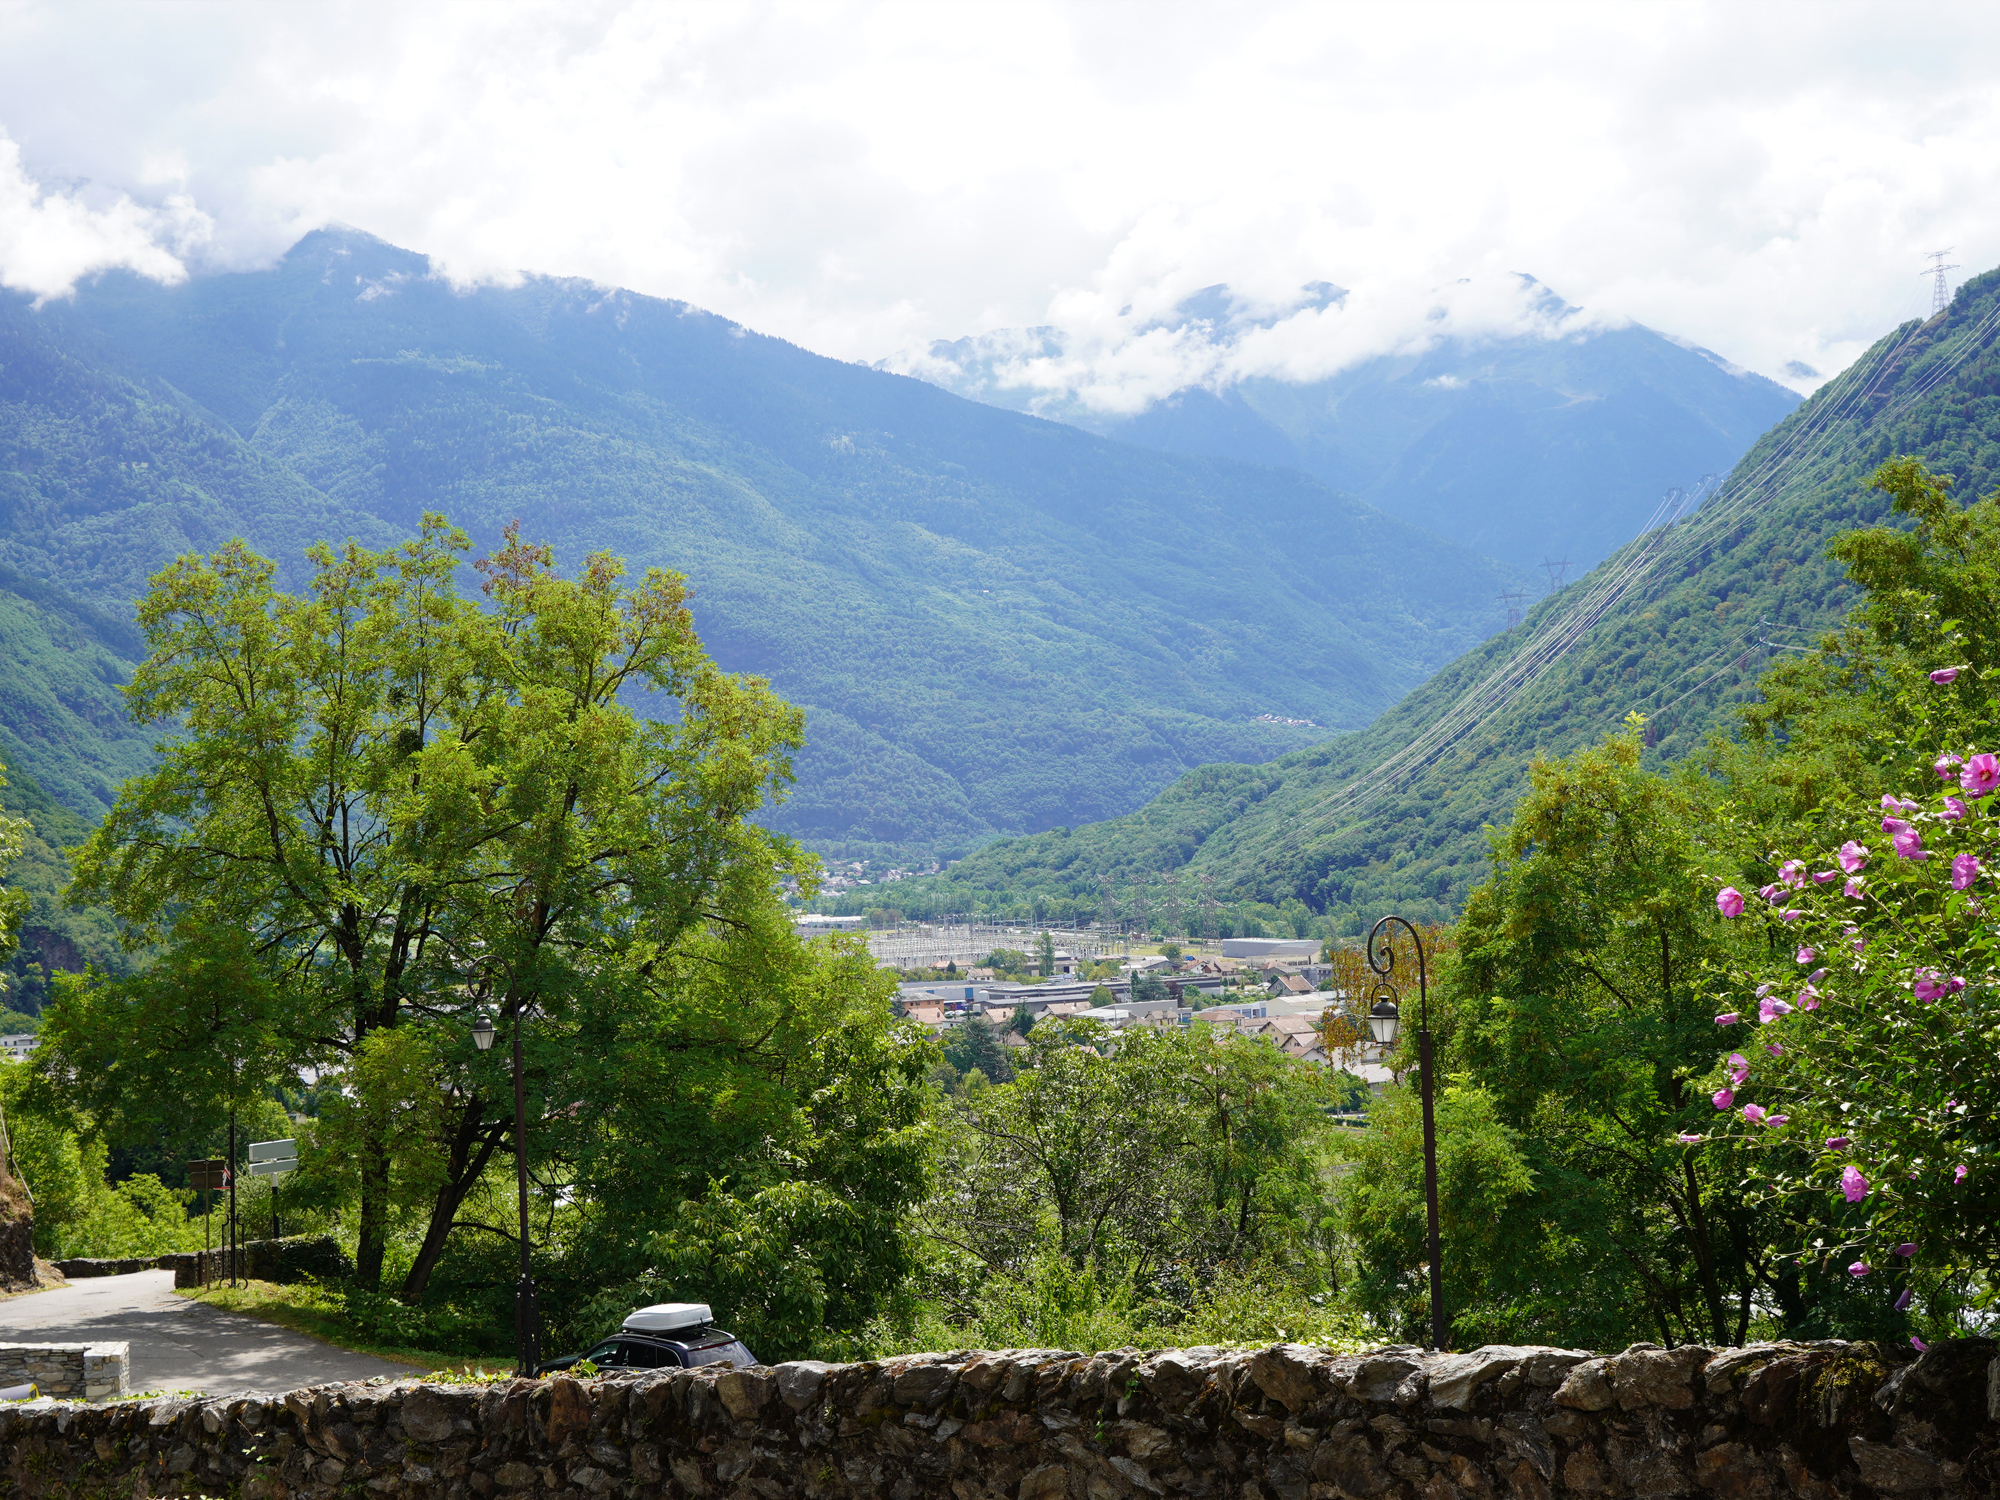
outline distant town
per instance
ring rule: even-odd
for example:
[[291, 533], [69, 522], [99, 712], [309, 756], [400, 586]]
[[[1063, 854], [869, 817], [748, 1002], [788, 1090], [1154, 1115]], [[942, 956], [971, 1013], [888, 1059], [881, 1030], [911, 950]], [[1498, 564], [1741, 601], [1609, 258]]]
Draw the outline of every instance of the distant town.
[[1088, 1020], [1116, 1032], [1131, 1027], [1212, 1027], [1216, 1033], [1264, 1038], [1288, 1058], [1349, 1072], [1377, 1091], [1393, 1077], [1360, 1021], [1360, 997], [1327, 985], [1334, 972], [1318, 939], [1254, 937], [1146, 943], [1101, 930], [1064, 931], [972, 922], [897, 925], [872, 931], [867, 916], [807, 913], [794, 919], [800, 937], [862, 931], [879, 967], [898, 973], [898, 1013], [941, 1036], [976, 1020], [993, 1027], [1003, 1048], [1026, 1049], [1032, 1025], [1045, 1020]]

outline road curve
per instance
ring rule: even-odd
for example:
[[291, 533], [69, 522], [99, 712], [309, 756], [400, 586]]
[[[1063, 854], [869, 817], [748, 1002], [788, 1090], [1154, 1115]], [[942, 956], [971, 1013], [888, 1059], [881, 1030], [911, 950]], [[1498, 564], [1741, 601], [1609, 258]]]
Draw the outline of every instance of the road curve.
[[0, 1342], [28, 1343], [121, 1340], [130, 1343], [130, 1383], [133, 1390], [199, 1391], [212, 1396], [274, 1393], [312, 1384], [386, 1376], [405, 1379], [416, 1372], [413, 1367], [346, 1351], [278, 1326], [202, 1304], [174, 1294], [171, 1271], [147, 1271], [128, 1275], [80, 1280], [60, 1288], [0, 1301]]

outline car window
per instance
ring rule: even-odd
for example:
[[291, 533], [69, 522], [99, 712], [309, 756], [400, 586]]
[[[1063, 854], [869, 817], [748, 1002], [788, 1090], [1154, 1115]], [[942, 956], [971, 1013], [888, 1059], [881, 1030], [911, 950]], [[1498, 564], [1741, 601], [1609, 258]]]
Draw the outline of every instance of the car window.
[[687, 1350], [684, 1357], [690, 1367], [727, 1361], [737, 1368], [748, 1368], [756, 1363], [755, 1359], [740, 1341], [729, 1341], [704, 1348]]
[[645, 1369], [678, 1367], [678, 1361], [671, 1349], [651, 1343], [632, 1343], [627, 1346], [631, 1367]]
[[595, 1347], [582, 1358], [601, 1368], [628, 1368], [627, 1346], [614, 1340]]

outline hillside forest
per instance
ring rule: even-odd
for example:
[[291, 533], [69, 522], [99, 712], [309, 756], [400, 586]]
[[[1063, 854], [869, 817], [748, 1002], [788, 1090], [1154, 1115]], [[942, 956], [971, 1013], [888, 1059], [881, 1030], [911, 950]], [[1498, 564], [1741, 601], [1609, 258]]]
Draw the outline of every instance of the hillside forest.
[[951, 395], [926, 383], [820, 356], [681, 303], [541, 276], [513, 286], [454, 287], [419, 256], [350, 230], [310, 233], [271, 268], [200, 276], [176, 287], [109, 273], [46, 305], [0, 294], [0, 748], [57, 800], [94, 824], [151, 748], [120, 711], [118, 690], [142, 656], [129, 613], [158, 567], [240, 536], [301, 587], [307, 546], [350, 538], [377, 549], [412, 534], [425, 511], [443, 510], [487, 548], [514, 519], [576, 558], [601, 550], [686, 576], [707, 647], [727, 669], [764, 676], [808, 717], [786, 797], [765, 804], [763, 821], [820, 848], [923, 864], [990, 838], [1128, 813], [1188, 768], [1216, 760], [1258, 761], [1360, 726], [1501, 623], [1495, 596], [1520, 582], [1514, 570], [1292, 470], [1144, 449]]
[[[288, 1231], [334, 1236], [349, 1269], [293, 1293], [351, 1339], [500, 1358], [511, 1344], [513, 1127], [504, 1047], [474, 1048], [479, 1016], [526, 1049], [532, 1243], [551, 1348], [578, 1347], [639, 1301], [704, 1300], [765, 1359], [942, 1347], [1421, 1339], [1426, 1317], [1412, 1027], [1389, 1058], [1397, 1079], [1357, 1110], [1356, 1080], [1209, 1026], [1111, 1032], [1085, 1020], [1034, 1024], [1003, 1070], [966, 1069], [891, 1007], [892, 983], [854, 938], [796, 938], [782, 882], [813, 894], [817, 862], [755, 816], [790, 776], [804, 717], [761, 679], [720, 670], [697, 634], [681, 576], [557, 552], [524, 528], [484, 551], [442, 514], [400, 544], [315, 546], [294, 575], [240, 543], [185, 557], [155, 577], [138, 616], [146, 653], [123, 699], [164, 748], [74, 851], [70, 894], [115, 920], [125, 962], [51, 977], [34, 1061], [0, 1067], [0, 1094], [43, 1254], [129, 1254], [199, 1243], [204, 1223], [176, 1163], [217, 1152], [232, 1114], [244, 1138], [295, 1133], [302, 1164], [275, 1205]], [[1596, 1346], [1846, 1335], [1922, 1340], [1987, 1324], [2000, 1260], [2000, 1104], [1990, 1058], [2000, 1035], [2000, 974], [1984, 909], [2000, 858], [2000, 497], [1977, 498], [1916, 455], [1888, 455], [1868, 476], [1879, 522], [1839, 530], [1826, 552], [1853, 604], [1833, 627], [1763, 671], [1729, 731], [1658, 767], [1644, 714], [1530, 765], [1480, 878], [1433, 955], [1445, 1292], [1452, 1340]], [[35, 830], [10, 819], [2, 836], [18, 871]], [[468, 562], [485, 591], [474, 601], [452, 583]]]

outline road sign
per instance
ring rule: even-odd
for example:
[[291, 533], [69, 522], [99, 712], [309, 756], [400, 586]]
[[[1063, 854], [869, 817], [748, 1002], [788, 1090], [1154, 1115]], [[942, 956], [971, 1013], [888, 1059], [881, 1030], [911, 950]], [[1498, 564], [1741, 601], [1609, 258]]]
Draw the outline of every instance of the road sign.
[[203, 1159], [188, 1163], [189, 1181], [192, 1188], [219, 1191], [227, 1188], [227, 1163], [221, 1159]]
[[273, 1177], [294, 1171], [297, 1167], [295, 1138], [249, 1144], [248, 1173], [253, 1176]]

